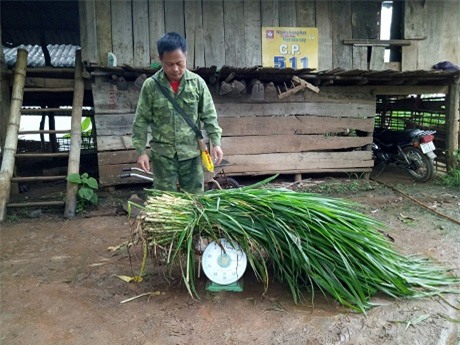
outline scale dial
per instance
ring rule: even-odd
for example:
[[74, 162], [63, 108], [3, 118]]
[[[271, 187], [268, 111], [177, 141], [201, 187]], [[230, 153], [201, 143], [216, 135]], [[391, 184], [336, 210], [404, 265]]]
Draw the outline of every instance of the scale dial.
[[215, 241], [211, 242], [204, 251], [202, 257], [202, 264], [203, 270], [208, 279], [217, 284], [222, 285], [229, 285], [239, 280], [244, 273], [247, 266], [247, 256], [238, 245], [234, 246], [223, 237], [220, 241], [221, 246]]

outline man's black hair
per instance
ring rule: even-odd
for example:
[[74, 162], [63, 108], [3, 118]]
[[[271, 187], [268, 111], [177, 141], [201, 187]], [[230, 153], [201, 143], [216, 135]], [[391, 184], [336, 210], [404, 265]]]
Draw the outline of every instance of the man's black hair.
[[182, 36], [175, 32], [168, 32], [161, 37], [157, 42], [157, 48], [160, 60], [165, 52], [171, 52], [180, 49], [186, 54], [186, 40]]

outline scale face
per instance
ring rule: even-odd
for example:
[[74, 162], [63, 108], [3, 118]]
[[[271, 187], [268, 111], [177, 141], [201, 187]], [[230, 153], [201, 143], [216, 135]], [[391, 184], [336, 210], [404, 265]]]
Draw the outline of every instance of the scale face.
[[202, 264], [203, 270], [208, 279], [213, 282], [220, 285], [228, 285], [237, 282], [243, 275], [247, 266], [247, 259], [246, 255], [239, 246], [231, 246], [233, 245], [223, 238], [220, 241], [221, 246], [215, 241], [211, 242], [204, 251], [202, 257]]

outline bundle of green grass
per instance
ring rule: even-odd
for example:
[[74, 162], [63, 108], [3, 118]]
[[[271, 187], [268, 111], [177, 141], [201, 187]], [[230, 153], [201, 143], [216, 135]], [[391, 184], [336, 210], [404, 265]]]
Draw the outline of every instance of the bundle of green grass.
[[199, 236], [212, 240], [226, 239], [231, 243], [237, 243], [247, 255], [248, 262], [267, 290], [270, 273], [280, 281], [288, 285], [296, 304], [304, 295], [304, 291], [309, 291], [313, 299], [315, 289], [332, 296], [343, 305], [359, 311], [364, 311], [372, 306], [371, 297], [379, 292], [395, 297], [425, 297], [450, 292], [458, 292], [459, 279], [449, 274], [448, 270], [438, 266], [427, 259], [414, 256], [403, 256], [394, 250], [390, 241], [380, 232], [384, 227], [382, 223], [359, 212], [357, 205], [349, 201], [276, 188], [260, 188], [263, 183], [237, 189], [211, 191], [201, 195], [162, 192], [151, 189], [134, 235], [144, 243], [144, 254], [159, 247], [167, 249], [168, 264], [172, 266], [180, 265], [184, 282], [192, 296], [198, 296], [195, 286], [196, 273], [195, 252], [195, 242]]

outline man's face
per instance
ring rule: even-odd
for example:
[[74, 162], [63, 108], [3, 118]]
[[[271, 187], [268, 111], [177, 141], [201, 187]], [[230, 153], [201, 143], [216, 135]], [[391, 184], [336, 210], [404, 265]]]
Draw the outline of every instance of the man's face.
[[169, 52], [164, 53], [161, 59], [162, 66], [164, 70], [166, 76], [169, 81], [180, 81], [186, 69], [186, 54], [180, 49], [176, 49], [175, 51]]

